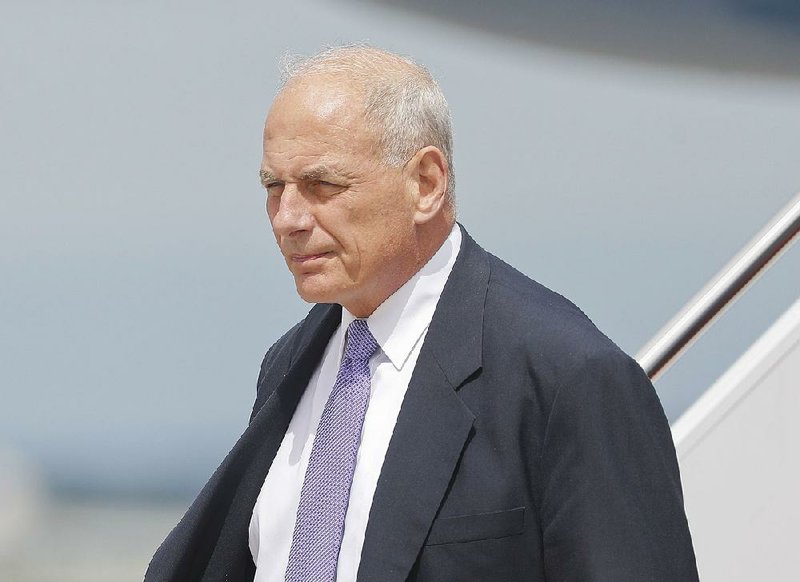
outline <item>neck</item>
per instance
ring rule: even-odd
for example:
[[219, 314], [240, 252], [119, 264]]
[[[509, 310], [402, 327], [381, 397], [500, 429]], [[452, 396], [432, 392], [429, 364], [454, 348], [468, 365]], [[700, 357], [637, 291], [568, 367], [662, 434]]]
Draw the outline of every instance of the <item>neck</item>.
[[370, 301], [362, 301], [343, 303], [343, 307], [349, 311], [352, 315], [358, 318], [367, 318], [389, 297], [405, 284], [426, 265], [441, 247], [451, 232], [454, 221], [441, 220], [434, 224], [430, 222], [418, 227], [417, 247], [412, 251], [414, 259], [394, 280], [394, 284], [388, 288], [377, 290], [370, 296], [378, 298]]

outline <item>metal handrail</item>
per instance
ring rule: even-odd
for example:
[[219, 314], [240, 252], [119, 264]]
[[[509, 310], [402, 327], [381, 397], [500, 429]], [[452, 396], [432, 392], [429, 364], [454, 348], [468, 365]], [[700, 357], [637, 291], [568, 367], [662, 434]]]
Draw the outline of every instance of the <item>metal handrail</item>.
[[758, 278], [766, 266], [773, 261], [788, 248], [800, 231], [800, 193], [798, 193], [741, 251], [642, 348], [636, 356], [636, 360], [653, 381], [661, 375], [703, 332], [732, 302], [741, 291]]

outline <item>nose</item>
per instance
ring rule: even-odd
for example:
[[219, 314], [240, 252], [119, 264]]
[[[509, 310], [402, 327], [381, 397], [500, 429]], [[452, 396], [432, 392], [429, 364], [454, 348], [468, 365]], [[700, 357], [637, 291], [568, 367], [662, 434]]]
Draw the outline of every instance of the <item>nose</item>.
[[310, 230], [313, 224], [313, 216], [308, 200], [298, 188], [296, 184], [286, 183], [281, 194], [277, 196], [268, 196], [267, 208], [273, 231], [276, 236], [283, 237]]

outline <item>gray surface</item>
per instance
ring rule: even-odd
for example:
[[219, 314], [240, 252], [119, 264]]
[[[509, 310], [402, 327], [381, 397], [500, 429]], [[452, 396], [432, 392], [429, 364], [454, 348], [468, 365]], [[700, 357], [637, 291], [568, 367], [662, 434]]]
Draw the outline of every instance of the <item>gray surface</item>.
[[0, 580], [11, 582], [140, 582], [151, 557], [160, 542], [178, 521], [185, 508], [181, 505], [164, 505], [133, 503], [84, 502], [52, 500], [44, 507], [41, 518], [34, 524], [32, 533], [20, 541], [17, 551], [11, 556], [0, 556]]
[[[329, 42], [365, 40], [418, 57], [439, 77], [454, 110], [460, 218], [479, 242], [526, 273], [572, 298], [624, 349], [634, 352], [800, 188], [800, 81], [728, 74], [702, 69], [665, 68], [552, 48], [369, 4], [338, 2], [136, 2], [47, 1], [5, 1], [0, 22], [0, 67], [3, 72], [0, 145], [0, 330], [0, 438], [39, 463], [54, 488], [107, 494], [192, 495], [219, 461], [246, 423], [261, 355], [304, 311], [269, 234], [256, 173], [260, 155], [260, 127], [276, 82], [276, 58], [285, 50], [310, 52]], [[795, 248], [658, 385], [666, 409], [674, 418], [796, 297], [800, 282], [800, 252]]]
[[796, 550], [797, 523], [800, 518], [800, 456], [798, 452], [800, 429], [796, 419], [800, 411], [798, 380], [800, 376], [800, 303], [799, 299], [794, 306], [681, 418], [674, 428], [676, 446], [679, 452], [687, 515], [692, 532], [701, 579], [705, 582], [723, 582], [743, 580], [792, 580], [797, 578], [800, 556]]
[[533, 43], [549, 45], [563, 50], [585, 52], [636, 61], [762, 75], [800, 76], [800, 4], [795, 0], [698, 0], [665, 2], [661, 0], [571, 0], [562, 3], [549, 0], [497, 0], [493, 2], [462, 0], [455, 6], [450, 0], [352, 0], [389, 6], [487, 31], [506, 38], [511, 37]]

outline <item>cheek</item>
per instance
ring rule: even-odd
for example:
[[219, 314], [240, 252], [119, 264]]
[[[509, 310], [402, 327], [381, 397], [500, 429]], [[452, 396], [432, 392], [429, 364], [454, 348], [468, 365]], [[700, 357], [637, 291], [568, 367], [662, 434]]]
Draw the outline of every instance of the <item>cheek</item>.
[[265, 204], [265, 208], [268, 221], [269, 221], [270, 227], [274, 234], [273, 221], [275, 214], [274, 202], [273, 204], [268, 197]]
[[378, 221], [364, 238], [363, 242], [364, 261], [370, 263], [373, 268], [386, 269], [388, 264], [397, 264], [398, 260], [402, 261], [406, 260], [414, 247], [414, 233], [406, 227], [405, 223], [395, 219], [394, 220]]
[[266, 197], [265, 204], [266, 214], [271, 224], [273, 219], [277, 212], [279, 207], [279, 201], [276, 197], [267, 195]]
[[[343, 259], [349, 264], [349, 269], [357, 269], [361, 266], [371, 265], [393, 259], [400, 253], [405, 254], [415, 235], [414, 214], [407, 200], [402, 199], [402, 194], [386, 185], [372, 184], [370, 188], [352, 192], [350, 198], [341, 200], [341, 205], [327, 209], [325, 220], [319, 219], [318, 226], [326, 230], [339, 244], [344, 251]], [[376, 192], [392, 192], [392, 194], [376, 195]], [[365, 204], [365, 200], [371, 201]]]

